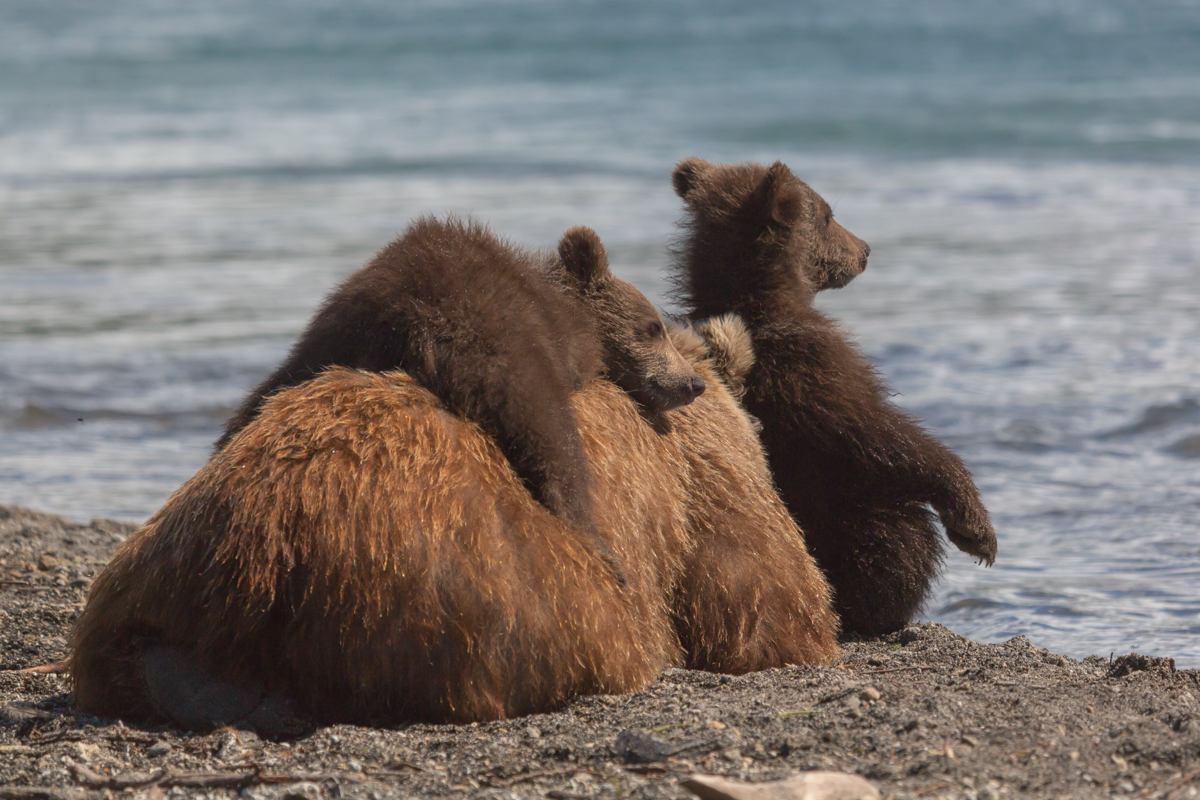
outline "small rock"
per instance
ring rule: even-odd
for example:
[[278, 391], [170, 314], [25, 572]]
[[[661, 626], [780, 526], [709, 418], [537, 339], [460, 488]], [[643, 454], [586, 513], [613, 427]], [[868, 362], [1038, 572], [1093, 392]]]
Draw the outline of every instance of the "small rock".
[[708, 720], [705, 724], [709, 727], [716, 730], [722, 730], [726, 728], [726, 726], [724, 723], [717, 720]]
[[95, 760], [100, 755], [100, 749], [97, 745], [81, 742], [77, 742], [74, 747], [76, 758], [81, 762], [87, 763]]
[[856, 709], [860, 707], [861, 701], [857, 695], [851, 695], [846, 699], [845, 704], [849, 709]]
[[525, 735], [529, 738], [534, 739], [540, 738], [541, 734], [540, 730], [535, 727], [531, 726], [526, 726], [523, 731]]
[[321, 796], [321, 788], [316, 784], [308, 781], [298, 783], [288, 787], [282, 795], [283, 800], [320, 800]]
[[879, 690], [872, 686], [869, 686], [860, 691], [858, 698], [864, 701], [878, 701], [881, 697]]
[[60, 562], [58, 558], [48, 553], [41, 555], [38, 561], [38, 568], [43, 571], [47, 571], [53, 569], [58, 566]]
[[878, 800], [882, 796], [870, 783], [858, 776], [840, 772], [814, 771], [799, 774], [787, 779], [760, 783], [751, 783], [729, 780], [715, 776], [694, 774], [680, 784], [702, 800]]
[[648, 763], [661, 762], [674, 755], [702, 744], [702, 740], [691, 740], [677, 744], [668, 743], [650, 735], [634, 729], [627, 729], [618, 734], [613, 750], [628, 763]]
[[722, 752], [722, 757], [726, 760], [732, 763], [738, 763], [742, 760], [742, 755], [739, 749], [735, 748], [729, 748]]
[[173, 749], [171, 744], [165, 741], [159, 740], [148, 747], [145, 752], [148, 757], [155, 758], [164, 756], [170, 753]]
[[961, 742], [971, 747], [978, 747], [978, 739], [972, 735], [966, 734], [961, 735]]
[[237, 734], [231, 731], [226, 731], [220, 738], [216, 754], [219, 759], [223, 761], [232, 761], [237, 760], [243, 755], [244, 750]]

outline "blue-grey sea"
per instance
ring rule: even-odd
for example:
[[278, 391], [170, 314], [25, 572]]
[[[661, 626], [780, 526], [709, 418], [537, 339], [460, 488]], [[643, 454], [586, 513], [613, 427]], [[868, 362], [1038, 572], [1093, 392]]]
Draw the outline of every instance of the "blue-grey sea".
[[838, 219], [873, 247], [868, 272], [820, 304], [847, 323], [908, 408], [962, 454], [975, 474], [1000, 534], [1000, 559], [988, 570], [954, 550], [926, 616], [984, 642], [1024, 634], [1037, 644], [1073, 655], [1139, 650], [1200, 667], [1200, 3], [1195, 0], [922, 0], [539, 2], [535, 0], [207, 0], [199, 4], [150, 0], [6, 0], [0, 4], [0, 500], [79, 518], [145, 519], [204, 462], [220, 426], [245, 392], [279, 361], [324, 293], [424, 211], [469, 213], [520, 242], [548, 247], [568, 225], [590, 224], [605, 238], [617, 270], [670, 310], [664, 276], [680, 207], [669, 186], [670, 167], [682, 157], [786, 162], [834, 205]]

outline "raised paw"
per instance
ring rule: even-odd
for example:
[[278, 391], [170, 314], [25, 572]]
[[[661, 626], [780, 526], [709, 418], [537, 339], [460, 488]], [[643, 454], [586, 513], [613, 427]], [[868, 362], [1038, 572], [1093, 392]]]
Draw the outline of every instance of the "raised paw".
[[979, 559], [981, 563], [992, 566], [997, 553], [997, 539], [993, 528], [989, 523], [980, 528], [957, 529], [951, 528], [946, 529], [947, 536], [952, 543], [962, 551]]
[[993, 527], [985, 514], [981, 520], [977, 519], [970, 522], [942, 513], [942, 521], [948, 539], [960, 550], [978, 559], [982, 565], [993, 566], [997, 553], [997, 538]]

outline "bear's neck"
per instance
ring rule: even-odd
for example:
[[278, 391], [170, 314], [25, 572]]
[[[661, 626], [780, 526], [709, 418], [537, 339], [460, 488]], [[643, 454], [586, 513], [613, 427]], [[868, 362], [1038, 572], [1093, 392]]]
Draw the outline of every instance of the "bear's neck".
[[792, 271], [762, 272], [754, 262], [729, 262], [706, 269], [693, 267], [689, 272], [688, 290], [689, 300], [689, 316], [696, 319], [734, 312], [750, 323], [760, 320], [777, 321], [806, 318], [812, 309], [814, 294], [810, 285]]

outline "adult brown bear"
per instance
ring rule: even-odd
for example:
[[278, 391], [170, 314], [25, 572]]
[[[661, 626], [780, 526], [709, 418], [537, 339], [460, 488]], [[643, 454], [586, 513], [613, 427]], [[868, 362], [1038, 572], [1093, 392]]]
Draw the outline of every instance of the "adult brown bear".
[[[497, 446], [478, 426], [453, 414], [407, 375], [335, 369], [266, 398], [259, 415], [238, 433], [125, 544], [95, 582], [71, 636], [73, 701], [88, 713], [136, 718], [161, 715], [186, 728], [248, 723], [270, 733], [286, 733], [292, 712], [315, 722], [474, 721], [550, 710], [576, 694], [635, 691], [669, 665], [681, 664], [736, 673], [793, 663], [825, 663], [836, 655], [837, 624], [826, 584], [773, 487], [753, 424], [711, 366], [703, 339], [680, 329], [671, 336], [710, 389], [692, 404], [649, 420], [628, 394], [607, 380], [594, 380], [570, 397], [590, 469], [595, 528], [627, 570], [624, 592], [609, 577], [602, 559], [532, 497]], [[725, 370], [744, 368], [751, 359], [744, 330], [729, 319], [701, 325]], [[621, 312], [593, 294], [588, 302], [617, 328]]]
[[482, 225], [452, 217], [445, 219], [423, 216], [328, 296], [281, 366], [250, 393], [216, 444], [217, 451], [257, 416], [267, 395], [305, 382], [332, 365], [378, 372], [403, 369], [457, 415], [475, 422], [494, 440], [538, 500], [573, 525], [609, 562], [620, 583], [622, 571], [596, 533], [592, 519], [587, 462], [569, 402], [571, 394], [602, 373], [627, 391], [650, 416], [690, 403], [705, 386], [670, 344], [661, 315], [638, 290], [611, 274], [603, 244], [591, 228], [575, 227], [562, 235], [557, 255], [529, 251], [506, 243]]
[[887, 387], [837, 323], [812, 306], [816, 291], [843, 286], [865, 269], [870, 247], [834, 221], [829, 204], [781, 163], [717, 165], [691, 157], [675, 166], [673, 186], [686, 205], [685, 236], [675, 265], [677, 286], [690, 318], [698, 320], [731, 312], [741, 315], [749, 329], [757, 361], [746, 377], [745, 407], [762, 422], [762, 440], [782, 498], [804, 532], [808, 546], [832, 585], [843, 632], [870, 635], [896, 630], [908, 622], [924, 603], [943, 554], [930, 506], [937, 511], [950, 542], [991, 565], [996, 554], [996, 537], [972, 478], [961, 460], [888, 399]]

